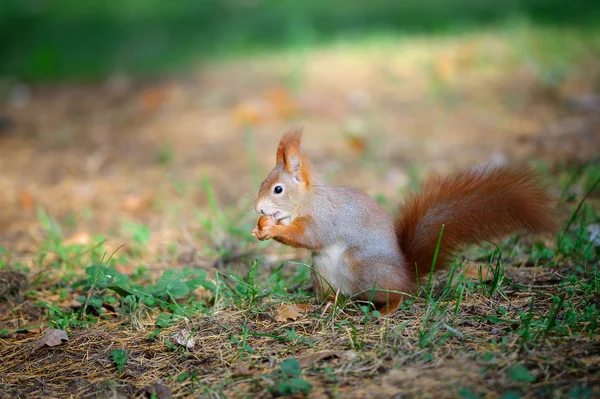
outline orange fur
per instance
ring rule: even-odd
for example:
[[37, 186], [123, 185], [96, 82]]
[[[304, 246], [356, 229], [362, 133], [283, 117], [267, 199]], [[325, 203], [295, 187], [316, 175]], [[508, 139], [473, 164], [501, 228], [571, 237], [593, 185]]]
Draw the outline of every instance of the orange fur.
[[306, 226], [310, 225], [311, 221], [311, 217], [302, 217], [294, 220], [292, 224], [288, 225], [276, 225], [271, 227], [276, 231], [273, 239], [288, 246], [304, 248], [314, 250], [320, 248], [320, 244], [316, 242], [310, 234], [307, 234]]
[[310, 184], [310, 165], [307, 158], [302, 155], [300, 151], [300, 146], [303, 133], [301, 129], [296, 129], [285, 133], [281, 139], [277, 149], [276, 164], [283, 164], [286, 171], [289, 173], [293, 172], [295, 162], [297, 162], [299, 166], [299, 171], [300, 176], [306, 185]]
[[293, 130], [285, 133], [282, 137], [278, 145], [276, 157], [276, 164], [285, 163], [286, 158], [292, 155], [298, 155], [302, 136], [302, 130]]
[[476, 169], [455, 174], [444, 178], [433, 178], [424, 184], [419, 193], [411, 195], [400, 208], [400, 214], [396, 222], [396, 231], [401, 249], [407, 260], [409, 274], [422, 276], [428, 275], [431, 268], [442, 225], [444, 229], [436, 263], [437, 268], [447, 266], [453, 255], [465, 245], [497, 240], [501, 239], [514, 232], [547, 233], [554, 231], [558, 226], [558, 220], [551, 206], [551, 198], [538, 182], [538, 176], [528, 168], [520, 167], [490, 167], [483, 169]]

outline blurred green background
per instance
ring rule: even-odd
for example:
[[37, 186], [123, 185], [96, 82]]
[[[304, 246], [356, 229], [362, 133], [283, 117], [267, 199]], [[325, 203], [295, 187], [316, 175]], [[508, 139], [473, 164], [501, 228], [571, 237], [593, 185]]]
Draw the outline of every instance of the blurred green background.
[[1, 0], [0, 5], [0, 76], [31, 81], [97, 79], [114, 73], [153, 74], [180, 69], [207, 57], [212, 59], [250, 53], [264, 49], [307, 45], [341, 39], [345, 40], [377, 34], [449, 33], [524, 20], [528, 23], [577, 26], [592, 25], [600, 21], [600, 0], [567, 1], [563, 0], [374, 0], [369, 1], [359, 0], [198, 0], [194, 1], [136, 0]]

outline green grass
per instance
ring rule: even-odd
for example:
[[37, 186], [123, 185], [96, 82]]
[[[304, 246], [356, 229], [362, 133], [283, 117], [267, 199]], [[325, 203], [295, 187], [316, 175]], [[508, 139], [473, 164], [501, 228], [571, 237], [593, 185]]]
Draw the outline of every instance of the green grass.
[[465, 0], [433, 1], [407, 1], [381, 0], [368, 4], [357, 0], [324, 2], [313, 0], [298, 2], [292, 0], [244, 2], [209, 0], [182, 2], [166, 2], [158, 0], [139, 0], [79, 2], [72, 0], [38, 2], [6, 0], [0, 6], [0, 75], [13, 79], [38, 80], [77, 79], [95, 79], [116, 74], [154, 75], [160, 72], [182, 70], [200, 59], [253, 53], [266, 49], [304, 46], [343, 38], [353, 41], [374, 34], [447, 33], [500, 24], [517, 17], [536, 23], [580, 27], [600, 20], [600, 8], [595, 0], [582, 0], [574, 4], [556, 0], [542, 0], [497, 2]]
[[[48, 327], [68, 330], [70, 343], [39, 352], [54, 359], [63, 371], [56, 375], [56, 364], [37, 364], [35, 373], [56, 395], [110, 392], [137, 394], [141, 386], [159, 379], [178, 396], [199, 395], [210, 397], [241, 397], [259, 395], [305, 394], [325, 389], [342, 397], [358, 380], [365, 391], [394, 370], [400, 373], [416, 370], [425, 374], [433, 367], [440, 382], [431, 389], [404, 382], [394, 388], [410, 397], [443, 389], [452, 397], [481, 397], [492, 394], [507, 398], [551, 395], [586, 398], [598, 393], [598, 387], [585, 381], [598, 369], [586, 360], [597, 349], [599, 333], [600, 247], [594, 228], [600, 221], [598, 204], [590, 194], [597, 190], [598, 162], [591, 162], [584, 168], [557, 174], [554, 179], [566, 193], [562, 200], [570, 209], [565, 228], [550, 246], [523, 237], [468, 253], [493, 270], [491, 279], [458, 279], [463, 258], [458, 258], [448, 274], [429, 278], [420, 295], [404, 302], [399, 313], [384, 319], [367, 303], [348, 301], [327, 309], [312, 298], [309, 266], [300, 263], [280, 265], [267, 272], [260, 254], [238, 266], [220, 267], [211, 278], [203, 268], [181, 268], [172, 257], [161, 258], [171, 266], [155, 279], [142, 262], [150, 231], [144, 225], [126, 225], [136, 251], [125, 247], [108, 254], [103, 236], [86, 245], [66, 245], [59, 224], [41, 210], [38, 216], [47, 236], [39, 249], [37, 270], [29, 274], [30, 286], [23, 294], [24, 303], [4, 302], [7, 315], [0, 320], [1, 348], [0, 387], [4, 392], [37, 394], [39, 389], [26, 384], [18, 365], [34, 356], [19, 349], [36, 340], [20, 323], [31, 318], [27, 328]], [[229, 256], [225, 243], [237, 242], [248, 247], [254, 243], [238, 229], [250, 229], [252, 222], [234, 223], [235, 209], [221, 208], [207, 179], [203, 184], [212, 212], [201, 217], [207, 240], [221, 249], [209, 251], [213, 258]], [[280, 304], [309, 303], [313, 310], [285, 323], [274, 321]], [[103, 364], [104, 374], [79, 387], [59, 388], [72, 373], [91, 374]], [[192, 351], [174, 342], [173, 333], [189, 328], [197, 341]], [[453, 365], [444, 366], [452, 357], [479, 370], [472, 375], [466, 368], [458, 379]], [[304, 355], [333, 350], [322, 360], [299, 364]], [[0, 269], [20, 268], [9, 264], [10, 250], [0, 250]], [[117, 272], [116, 266], [131, 263], [139, 265], [131, 275]], [[588, 190], [577, 197], [563, 185], [580, 185]], [[535, 273], [513, 266], [527, 261], [538, 265]], [[236, 375], [236, 362], [242, 362], [251, 372]], [[93, 338], [102, 333], [104, 344], [97, 346]], [[39, 312], [36, 318], [25, 312], [30, 306]], [[136, 375], [136, 367], [142, 367], [147, 374]]]

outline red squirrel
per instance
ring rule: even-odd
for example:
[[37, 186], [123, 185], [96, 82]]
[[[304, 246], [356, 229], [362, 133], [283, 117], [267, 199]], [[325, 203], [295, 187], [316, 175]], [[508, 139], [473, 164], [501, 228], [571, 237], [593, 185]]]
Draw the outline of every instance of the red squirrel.
[[454, 174], [444, 178], [433, 178], [425, 182], [418, 193], [411, 194], [401, 205], [396, 219], [391, 218], [375, 200], [359, 190], [329, 185], [316, 173], [305, 155], [300, 152], [301, 131], [290, 131], [283, 136], [278, 146], [275, 167], [261, 184], [255, 210], [263, 216], [251, 233], [259, 240], [273, 239], [283, 244], [312, 251], [313, 267], [313, 281], [318, 299], [333, 298], [333, 294], [338, 291], [347, 296], [370, 301], [380, 307], [381, 315], [395, 311], [401, 303], [404, 294], [415, 293], [418, 279], [429, 275], [441, 230], [444, 225], [435, 266], [436, 270], [448, 265], [457, 251], [466, 245], [498, 240], [517, 232], [540, 234], [553, 232], [558, 226], [550, 196], [538, 182], [538, 176], [527, 167], [495, 166], [480, 167]]

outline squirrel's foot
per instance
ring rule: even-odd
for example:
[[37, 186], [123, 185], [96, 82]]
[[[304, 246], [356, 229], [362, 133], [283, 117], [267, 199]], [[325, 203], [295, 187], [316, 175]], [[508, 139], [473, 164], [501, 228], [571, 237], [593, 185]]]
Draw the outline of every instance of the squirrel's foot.
[[382, 317], [383, 316], [390, 315], [398, 309], [402, 301], [403, 297], [400, 295], [396, 298], [390, 299], [389, 301], [378, 310]]

